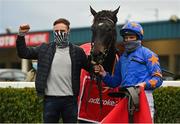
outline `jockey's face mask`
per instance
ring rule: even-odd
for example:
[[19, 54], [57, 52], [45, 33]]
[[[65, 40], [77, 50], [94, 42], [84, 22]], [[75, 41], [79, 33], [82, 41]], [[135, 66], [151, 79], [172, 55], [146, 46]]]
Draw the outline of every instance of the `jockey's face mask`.
[[141, 41], [137, 39], [137, 35], [133, 34], [129, 34], [127, 35], [126, 35], [122, 38], [124, 38], [124, 42], [123, 42], [125, 49], [125, 51], [129, 53], [135, 51], [140, 45], [141, 47]]

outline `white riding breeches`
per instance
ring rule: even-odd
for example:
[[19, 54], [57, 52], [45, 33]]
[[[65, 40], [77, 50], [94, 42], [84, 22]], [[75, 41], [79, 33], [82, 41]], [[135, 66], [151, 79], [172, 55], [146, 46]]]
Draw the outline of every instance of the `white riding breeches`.
[[145, 92], [148, 102], [151, 114], [152, 120], [154, 119], [154, 115], [155, 111], [154, 106], [154, 102], [153, 95], [151, 89], [150, 91], [148, 90], [146, 91]]

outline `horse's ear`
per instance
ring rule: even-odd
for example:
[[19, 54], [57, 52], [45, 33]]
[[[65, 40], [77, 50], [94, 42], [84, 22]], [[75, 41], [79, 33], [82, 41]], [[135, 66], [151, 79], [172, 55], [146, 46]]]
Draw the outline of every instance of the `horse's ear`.
[[90, 10], [93, 16], [95, 16], [97, 13], [90, 5]]
[[115, 10], [114, 9], [113, 13], [115, 17], [118, 12], [120, 7], [120, 6]]

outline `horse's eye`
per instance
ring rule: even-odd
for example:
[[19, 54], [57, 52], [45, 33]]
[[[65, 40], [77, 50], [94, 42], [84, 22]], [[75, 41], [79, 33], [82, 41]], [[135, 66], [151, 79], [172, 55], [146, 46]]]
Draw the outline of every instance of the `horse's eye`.
[[94, 31], [96, 29], [92, 28], [91, 27], [91, 31]]
[[91, 27], [91, 30], [94, 30], [95, 26], [93, 24]]
[[92, 32], [95, 32], [96, 30], [95, 26], [92, 26], [91, 29]]

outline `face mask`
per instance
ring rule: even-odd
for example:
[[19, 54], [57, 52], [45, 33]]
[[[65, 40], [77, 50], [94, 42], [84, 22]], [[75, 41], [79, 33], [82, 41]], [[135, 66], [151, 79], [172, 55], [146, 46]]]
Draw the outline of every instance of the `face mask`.
[[132, 52], [136, 50], [140, 45], [141, 47], [141, 41], [139, 40], [135, 40], [137, 41], [131, 41], [123, 42], [125, 49], [126, 52]]
[[36, 70], [37, 70], [37, 63], [32, 63], [32, 67]]
[[63, 32], [57, 31], [59, 32], [54, 32], [54, 36], [55, 40], [56, 43], [59, 48], [64, 48], [68, 46], [69, 44], [69, 40], [68, 42], [69, 38], [68, 40], [69, 36], [69, 33]]

